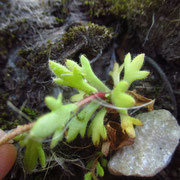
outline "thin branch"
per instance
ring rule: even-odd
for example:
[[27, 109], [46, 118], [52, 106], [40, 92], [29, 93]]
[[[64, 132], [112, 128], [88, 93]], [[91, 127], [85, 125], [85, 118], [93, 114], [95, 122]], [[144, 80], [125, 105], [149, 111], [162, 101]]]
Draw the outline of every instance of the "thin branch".
[[32, 123], [21, 126], [18, 127], [12, 131], [8, 133], [0, 139], [0, 146], [7, 143], [14, 138], [19, 135], [32, 129], [32, 128], [34, 124], [34, 122]]

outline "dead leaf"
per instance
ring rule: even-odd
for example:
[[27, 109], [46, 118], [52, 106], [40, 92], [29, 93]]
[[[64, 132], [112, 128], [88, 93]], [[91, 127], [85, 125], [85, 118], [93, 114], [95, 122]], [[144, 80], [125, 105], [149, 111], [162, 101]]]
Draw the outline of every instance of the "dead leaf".
[[120, 123], [114, 122], [115, 121], [110, 121], [106, 126], [108, 136], [109, 140], [111, 143], [111, 149], [113, 150], [117, 150], [125, 146], [126, 146], [130, 145], [134, 143], [134, 139], [130, 138], [127, 134], [128, 133], [123, 133], [121, 127]]
[[111, 142], [109, 141], [105, 141], [107, 142], [103, 142], [101, 149], [101, 151], [105, 157], [107, 157], [109, 153], [110, 149]]
[[140, 106], [147, 103], [152, 101], [153, 102], [149, 104], [144, 106], [145, 107], [149, 110], [147, 111], [151, 111], [154, 110], [154, 103], [155, 101], [151, 99], [149, 99], [141, 95], [136, 93], [136, 90], [132, 90], [134, 91], [128, 91], [128, 94], [134, 97], [135, 101], [136, 101], [135, 106]]

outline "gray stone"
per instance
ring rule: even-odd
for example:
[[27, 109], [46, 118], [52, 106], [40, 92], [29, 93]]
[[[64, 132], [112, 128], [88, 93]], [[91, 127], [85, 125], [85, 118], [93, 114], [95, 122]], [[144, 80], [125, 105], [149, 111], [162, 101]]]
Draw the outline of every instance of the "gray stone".
[[137, 117], [143, 122], [144, 126], [142, 127], [136, 127], [136, 139], [134, 144], [123, 148], [117, 151], [115, 155], [111, 158], [108, 164], [108, 168], [111, 174], [117, 175], [134, 176], [150, 177], [155, 175], [168, 165], [175, 150], [179, 142], [180, 136], [180, 127], [175, 119], [169, 111], [165, 110], [155, 110], [147, 113], [139, 114]]

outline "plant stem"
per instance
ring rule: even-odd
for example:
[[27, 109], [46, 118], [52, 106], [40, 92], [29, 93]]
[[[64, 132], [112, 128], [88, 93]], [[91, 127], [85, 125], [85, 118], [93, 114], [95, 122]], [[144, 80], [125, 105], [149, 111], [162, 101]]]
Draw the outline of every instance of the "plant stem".
[[106, 100], [106, 93], [102, 92], [98, 92], [94, 94], [87, 97], [80, 101], [76, 103], [78, 106], [78, 108], [80, 108], [85, 105], [89, 103], [93, 100], [97, 99], [98, 98], [102, 98], [100, 99]]
[[[4, 136], [0, 139], [0, 145], [8, 143], [8, 141], [12, 140], [14, 138], [19, 135], [32, 129], [33, 126], [35, 122], [32, 123], [23, 125], [23, 126], [18, 127]], [[102, 100], [106, 100], [106, 93], [102, 92], [98, 92], [94, 94], [85, 98], [82, 100], [76, 103], [78, 106], [78, 108], [80, 108], [85, 105], [89, 103], [93, 100], [99, 98], [104, 99]]]
[[34, 123], [35, 122], [28, 124], [18, 127], [12, 131], [8, 133], [0, 139], [0, 146], [4, 144], [8, 143], [8, 141], [12, 140], [12, 139], [21, 134], [27, 131], [31, 130], [32, 126], [33, 128]]

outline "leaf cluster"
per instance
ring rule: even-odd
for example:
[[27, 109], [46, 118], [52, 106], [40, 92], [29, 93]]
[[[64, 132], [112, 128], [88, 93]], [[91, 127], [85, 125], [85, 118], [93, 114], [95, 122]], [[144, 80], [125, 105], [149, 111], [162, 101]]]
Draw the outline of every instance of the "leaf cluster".
[[[49, 63], [50, 70], [55, 74], [54, 82], [60, 85], [72, 87], [78, 90], [80, 92], [74, 95], [71, 99], [78, 102], [75, 103], [63, 104], [62, 99], [62, 94], [59, 94], [58, 99], [48, 96], [45, 98], [45, 102], [50, 111], [50, 112], [38, 118], [30, 132], [26, 134], [25, 138], [21, 140], [21, 144], [26, 147], [25, 156], [25, 164], [28, 171], [32, 171], [35, 168], [38, 158], [43, 168], [45, 165], [45, 154], [42, 147], [42, 143], [45, 138], [52, 136], [50, 148], [54, 148], [64, 137], [67, 142], [72, 142], [79, 134], [83, 139], [87, 131], [88, 136], [92, 138], [92, 142], [96, 146], [100, 145], [100, 139], [107, 140], [107, 132], [104, 123], [105, 117], [108, 111], [108, 108], [103, 107], [99, 98], [103, 98], [107, 103], [111, 103], [116, 107], [121, 119], [121, 129], [128, 134], [130, 138], [135, 138], [134, 125], [142, 125], [141, 121], [128, 115], [128, 108], [134, 107], [135, 99], [127, 92], [132, 83], [137, 80], [146, 78], [149, 72], [140, 70], [144, 61], [144, 54], [140, 54], [132, 60], [130, 54], [127, 54], [122, 65], [115, 64], [111, 74], [114, 84], [114, 88], [111, 90], [95, 75], [91, 67], [89, 60], [83, 55], [80, 58], [80, 65], [71, 60], [66, 60], [65, 66], [50, 60]], [[96, 167], [97, 176], [103, 176], [104, 172], [100, 164], [98, 162]], [[87, 173], [85, 178], [90, 178], [90, 174]], [[120, 79], [122, 71], [124, 71], [124, 76]], [[81, 109], [82, 105], [86, 105]]]
[[102, 157], [101, 157], [98, 159], [92, 160], [88, 162], [87, 167], [87, 169], [90, 171], [88, 172], [84, 175], [84, 180], [90, 180], [92, 179], [97, 180], [97, 177], [103, 177], [104, 175], [104, 168], [106, 168], [107, 164], [107, 160]]

